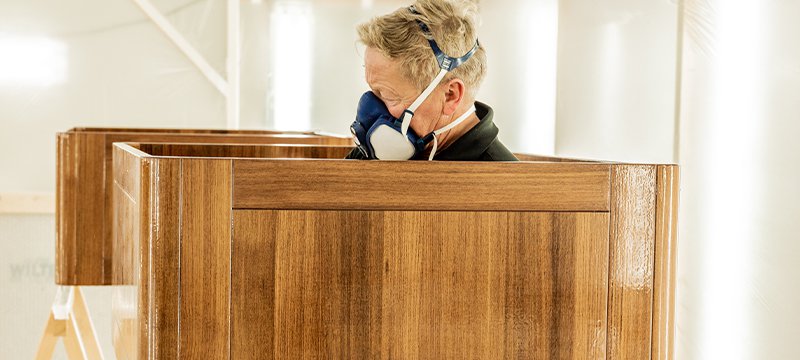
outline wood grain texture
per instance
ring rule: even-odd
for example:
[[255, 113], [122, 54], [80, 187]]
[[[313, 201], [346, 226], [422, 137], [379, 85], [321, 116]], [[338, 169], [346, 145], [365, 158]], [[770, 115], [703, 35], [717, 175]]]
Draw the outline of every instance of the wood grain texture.
[[680, 188], [679, 168], [675, 166], [658, 166], [657, 203], [655, 249], [653, 323], [652, 360], [670, 360], [674, 358], [675, 302], [678, 204]]
[[[207, 141], [213, 143], [235, 143], [239, 142], [260, 144], [289, 143], [296, 143], [301, 144], [310, 143], [314, 144], [331, 142], [336, 144], [342, 140], [338, 138], [326, 138], [314, 135], [298, 134], [281, 134], [273, 132], [262, 134], [257, 132], [240, 134], [236, 133], [230, 134], [222, 132], [215, 133], [210, 130], [203, 130], [199, 133], [195, 133], [189, 130], [177, 133], [132, 133], [122, 132], [110, 133], [103, 135], [105, 139], [104, 144], [106, 154], [104, 158], [106, 162], [105, 169], [113, 172], [113, 143], [117, 142], [126, 141], [133, 138], [144, 141], [173, 141], [177, 143], [188, 142]], [[113, 227], [107, 225], [104, 230], [102, 247], [105, 249], [104, 264], [113, 262], [113, 253], [107, 249], [114, 247], [106, 243], [114, 236], [112, 232]], [[112, 209], [113, 199], [108, 193], [97, 192], [89, 196], [93, 198], [92, 202], [97, 204], [102, 201], [98, 207]], [[92, 272], [91, 257], [83, 256], [80, 262], [87, 265], [85, 273]], [[104, 211], [105, 222], [111, 224], [114, 220], [114, 211]], [[111, 188], [111, 177], [106, 176], [106, 187]], [[102, 281], [107, 281], [109, 277], [105, 272]], [[92, 227], [88, 227], [84, 230], [91, 233]], [[90, 182], [97, 182], [101, 179], [96, 179]], [[92, 246], [93, 242], [85, 245]], [[81, 135], [90, 135], [85, 133]], [[108, 204], [107, 208], [104, 204]]]
[[77, 254], [69, 247], [75, 243], [67, 239], [75, 239], [75, 222], [74, 211], [75, 205], [73, 175], [74, 163], [72, 145], [69, 135], [60, 133], [57, 136], [56, 206], [55, 218], [56, 236], [56, 250], [54, 276], [57, 284], [65, 284], [75, 280], [69, 278], [69, 274], [75, 274], [74, 267], [75, 261], [68, 258]]
[[[107, 195], [111, 197], [110, 185], [102, 181], [107, 176], [104, 155], [105, 135], [94, 136], [89, 134], [77, 134], [75, 141], [75, 176], [73, 180], [75, 197], [75, 206], [73, 216], [75, 217], [76, 231], [72, 246], [66, 247], [73, 250], [72, 255], [67, 257], [69, 263], [67, 278], [79, 285], [103, 284], [111, 277], [112, 271], [111, 267], [112, 243], [103, 237], [105, 231], [110, 230], [112, 222], [104, 222], [105, 203], [103, 198]], [[94, 259], [94, 261], [83, 261], [83, 259]]]
[[113, 285], [113, 202], [113, 179], [112, 146], [114, 142], [132, 141], [139, 142], [208, 143], [291, 144], [317, 144], [352, 145], [350, 138], [321, 136], [311, 133], [279, 133], [268, 131], [254, 131], [143, 129], [78, 128], [57, 135], [57, 193], [56, 222], [57, 231], [56, 252], [56, 283], [60, 285]]
[[311, 145], [305, 144], [283, 145], [249, 145], [219, 144], [184, 144], [162, 143], [139, 143], [141, 144], [131, 144], [146, 153], [153, 156], [206, 157], [266, 158], [320, 158], [343, 159], [353, 148], [352, 146], [338, 145]]
[[[266, 253], [274, 243], [274, 298], [263, 288], [269, 285], [269, 264], [251, 265], [252, 271], [236, 272], [234, 283], [245, 287], [234, 291], [234, 297], [246, 294], [247, 299], [234, 300], [233, 319], [244, 319], [233, 328], [233, 343], [253, 344], [252, 348], [241, 346], [233, 353], [242, 358], [282, 358], [305, 359], [328, 358], [368, 359], [498, 359], [605, 358], [608, 251], [608, 213], [407, 212], [355, 211], [286, 211], [240, 210], [235, 212], [236, 241], [245, 243], [258, 254], [234, 252], [234, 263], [272, 260]], [[236, 339], [261, 322], [268, 322], [270, 305], [273, 310], [273, 329], [263, 329], [254, 336], [261, 341]], [[254, 308], [263, 309], [261, 314], [249, 314]]]
[[180, 279], [180, 340], [179, 357], [188, 359], [201, 358], [226, 359], [230, 356], [230, 338], [231, 230], [231, 160], [195, 160], [183, 159], [182, 164]]
[[[662, 358], [672, 347], [674, 287], [674, 250], [674, 228], [677, 191], [677, 166], [564, 163], [417, 163], [379, 162], [336, 160], [277, 160], [153, 157], [122, 143], [115, 147], [114, 180], [117, 243], [114, 254], [126, 253], [128, 272], [120, 271], [124, 305], [115, 311], [114, 341], [123, 358], [380, 358], [384, 359], [549, 358], [631, 359]], [[372, 175], [377, 183], [410, 179], [406, 193], [445, 184], [461, 191], [446, 194], [466, 204], [468, 196], [481, 210], [434, 210], [356, 210], [338, 194], [321, 192], [322, 199], [301, 199], [334, 209], [290, 209], [279, 204], [273, 209], [234, 209], [234, 199], [239, 191], [235, 170], [239, 162], [262, 164], [250, 176], [262, 175], [261, 182], [283, 176], [296, 194], [335, 183], [334, 189], [347, 189], [359, 176]], [[508, 211], [527, 201], [545, 203], [536, 195], [562, 185], [568, 189], [584, 176], [596, 183], [604, 168], [608, 210]], [[485, 184], [489, 179], [498, 185], [483, 197], [512, 198], [516, 203], [501, 205], [467, 193], [471, 183]], [[287, 192], [283, 201], [292, 205], [290, 191], [275, 185], [259, 196], [266, 198]], [[402, 200], [392, 206], [414, 207], [416, 202]], [[356, 188], [352, 193], [368, 199], [371, 193]], [[553, 207], [553, 202], [531, 208]], [[477, 171], [469, 166], [487, 167]]]
[[[292, 212], [276, 214], [270, 234], [275, 237], [275, 302], [274, 311], [275, 343], [274, 358], [312, 359], [317, 358], [376, 358], [380, 353], [381, 339], [381, 302], [382, 244], [379, 238], [382, 230], [382, 214], [335, 212]], [[254, 214], [269, 214], [267, 211]]]
[[[139, 207], [134, 227], [139, 227], [134, 230], [135, 255], [131, 256], [133, 260], [134, 277], [132, 284], [137, 291], [135, 306], [138, 323], [132, 330], [137, 330], [136, 338], [137, 342], [136, 351], [130, 359], [137, 359], [148, 358], [151, 323], [150, 319], [151, 293], [151, 277], [152, 271], [150, 257], [150, 243], [153, 230], [150, 226], [150, 219], [160, 211], [151, 200], [152, 189], [150, 185], [153, 180], [151, 176], [152, 160], [137, 157], [140, 163], [140, 181], [141, 185], [135, 198], [132, 197], [132, 202], [136, 202]], [[122, 237], [114, 233], [116, 238]], [[120, 215], [116, 213], [115, 218]]]
[[[141, 282], [141, 255], [142, 245], [146, 243], [142, 238], [142, 211], [149, 211], [149, 205], [142, 202], [147, 200], [142, 198], [142, 185], [149, 183], [149, 175], [147, 171], [142, 172], [142, 159], [132, 153], [116, 147], [115, 152], [115, 166], [113, 194], [115, 199], [114, 210], [117, 216], [113, 225], [115, 229], [114, 250], [118, 257], [114, 263], [114, 282], [121, 285], [114, 288], [112, 298], [112, 324], [113, 342], [118, 359], [138, 359], [138, 351], [141, 338], [139, 331], [147, 325], [140, 325], [140, 319], [144, 319], [142, 309], [139, 305], [143, 304], [139, 292]], [[147, 236], [147, 229], [143, 235]]]
[[274, 238], [263, 234], [274, 230], [276, 218], [273, 213], [258, 216], [258, 214], [236, 212], [234, 216], [232, 255], [231, 278], [231, 359], [273, 359], [274, 337], [274, 316], [275, 247]]
[[384, 300], [384, 322], [398, 326], [384, 327], [384, 337], [389, 345], [384, 347], [383, 358], [484, 359], [488, 358], [525, 359], [604, 359], [607, 250], [607, 214], [497, 213], [436, 213], [392, 214], [397, 224], [409, 224], [416, 232], [408, 232], [399, 226], [390, 228], [384, 254], [390, 270], [384, 276]]
[[254, 135], [289, 134], [315, 135], [314, 132], [292, 132], [261, 130], [238, 130], [216, 129], [190, 129], [168, 128], [146, 128], [104, 127], [74, 127], [67, 132], [91, 132], [114, 133], [143, 133], [166, 134], [219, 134], [223, 135], [232, 134], [252, 134]]
[[[134, 286], [138, 284], [139, 247], [141, 238], [141, 211], [148, 211], [147, 197], [142, 198], [142, 187], [150, 182], [148, 171], [142, 171], [143, 159], [122, 149], [115, 149], [115, 168], [113, 192], [114, 202], [114, 213], [118, 215], [114, 218], [115, 237], [112, 243], [118, 258], [113, 265], [113, 282], [117, 284]], [[149, 187], [145, 186], [144, 191], [148, 191]]]
[[[166, 134], [136, 133], [110, 133], [105, 135], [107, 139], [107, 146], [111, 146], [116, 142], [164, 143], [220, 144], [297, 144], [320, 145], [333, 145], [352, 146], [352, 140], [344, 138], [334, 137], [326, 137], [314, 135], [294, 134], [206, 134], [202, 133], [198, 134], [188, 133]], [[104, 133], [97, 133], [91, 135], [102, 134]]]
[[145, 258], [141, 268], [149, 270], [142, 274], [142, 280], [139, 285], [142, 296], [142, 323], [146, 328], [145, 339], [139, 343], [140, 359], [178, 359], [178, 345], [181, 278], [180, 268], [181, 260], [181, 222], [182, 176], [180, 159], [150, 159], [144, 159], [144, 169], [149, 172], [149, 187], [146, 200], [150, 210], [146, 212], [150, 217], [143, 224], [150, 233], [141, 252]]
[[608, 359], [649, 359], [651, 355], [653, 288], [653, 278], [656, 204], [656, 166], [646, 165], [614, 165], [612, 169], [612, 197], [610, 235], [610, 254], [608, 318]]
[[[486, 210], [509, 211], [609, 211], [609, 165], [583, 164], [531, 163], [399, 162], [340, 160], [234, 160], [234, 206], [238, 209], [342, 209], [365, 210]], [[288, 176], [284, 174], [303, 174], [303, 176]]]

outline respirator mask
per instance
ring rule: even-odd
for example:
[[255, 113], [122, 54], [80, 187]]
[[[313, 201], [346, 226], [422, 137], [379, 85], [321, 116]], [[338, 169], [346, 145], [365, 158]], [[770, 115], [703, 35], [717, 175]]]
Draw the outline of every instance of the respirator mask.
[[[474, 106], [464, 114], [451, 123], [424, 136], [417, 135], [414, 131], [409, 129], [410, 124], [416, 110], [439, 84], [447, 73], [455, 69], [473, 56], [480, 46], [478, 40], [470, 51], [462, 57], [454, 58], [447, 55], [440, 49], [427, 25], [418, 19], [417, 24], [432, 48], [440, 69], [439, 73], [429, 85], [411, 105], [404, 111], [401, 119], [393, 117], [384, 103], [371, 91], [366, 92], [359, 101], [356, 118], [351, 127], [351, 132], [358, 148], [368, 159], [391, 160], [408, 160], [423, 152], [429, 143], [433, 141], [433, 147], [428, 160], [433, 159], [438, 146], [437, 136], [455, 127], [468, 118], [475, 110]], [[415, 14], [420, 14], [412, 5], [408, 10]]]

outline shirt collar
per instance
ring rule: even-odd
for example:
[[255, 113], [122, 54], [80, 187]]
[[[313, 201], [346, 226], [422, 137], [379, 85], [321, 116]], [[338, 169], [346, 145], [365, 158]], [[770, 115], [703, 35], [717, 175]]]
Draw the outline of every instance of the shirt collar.
[[[445, 149], [435, 155], [433, 160], [459, 160], [464, 161], [477, 160], [489, 147], [494, 142], [497, 137], [499, 130], [493, 122], [493, 109], [486, 104], [475, 101], [476, 114], [481, 121]], [[427, 159], [427, 155], [422, 156]]]

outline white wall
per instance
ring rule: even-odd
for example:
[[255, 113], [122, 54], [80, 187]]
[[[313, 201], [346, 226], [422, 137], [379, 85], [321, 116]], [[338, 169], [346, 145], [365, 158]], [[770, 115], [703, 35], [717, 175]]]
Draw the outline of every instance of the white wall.
[[512, 151], [546, 155], [555, 154], [556, 106], [556, 59], [558, 32], [558, 0], [494, 0], [480, 2], [483, 21], [480, 35], [482, 44], [487, 48], [488, 73], [478, 98], [494, 107], [495, 121], [500, 129], [500, 138]]
[[800, 254], [800, 234], [796, 228], [800, 215], [800, 192], [797, 180], [800, 174], [800, 77], [800, 26], [797, 21], [800, 5], [797, 1], [769, 2], [733, 2], [725, 0], [686, 0], [686, 10], [683, 94], [682, 99], [680, 160], [683, 174], [680, 221], [678, 316], [680, 359], [796, 359], [800, 327], [800, 270], [797, 259]]
[[617, 0], [613, 1], [561, 0], [558, 33], [558, 71], [556, 151], [559, 155], [620, 161], [673, 163], [675, 110], [678, 8], [673, 2], [662, 0]]
[[[0, 1], [0, 41], [15, 41], [22, 45], [2, 46], [0, 59], [18, 59], [21, 65], [0, 67], [0, 142], [0, 192], [53, 192], [55, 181], [55, 133], [78, 125], [89, 126], [183, 127], [221, 128], [225, 125], [225, 100], [143, 14], [131, 1], [111, 1], [85, 0], [65, 2], [38, 0]], [[195, 3], [172, 16], [192, 42], [206, 44], [201, 49], [218, 68], [222, 66], [225, 55], [219, 51], [224, 48], [206, 28], [216, 29], [222, 20], [218, 15], [209, 16], [205, 25], [187, 24], [190, 20], [182, 14], [202, 12], [204, 3]], [[39, 56], [25, 56], [32, 51], [31, 39], [46, 39], [62, 49], [52, 54], [46, 52], [52, 61], [64, 61], [63, 81], [50, 84], [33, 83], [23, 80], [3, 80], [2, 73], [39, 72], [48, 69], [47, 62], [37, 67]], [[194, 22], [204, 21], [199, 15]]]

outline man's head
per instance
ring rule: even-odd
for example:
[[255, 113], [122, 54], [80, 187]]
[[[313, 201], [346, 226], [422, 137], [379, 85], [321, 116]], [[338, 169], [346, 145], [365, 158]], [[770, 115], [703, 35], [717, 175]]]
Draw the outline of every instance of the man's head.
[[[475, 45], [477, 37], [477, 6], [469, 0], [420, 0], [415, 3], [416, 13], [404, 7], [390, 14], [375, 18], [357, 28], [360, 39], [367, 47], [365, 55], [365, 73], [367, 82], [377, 96], [385, 103], [392, 115], [399, 118], [403, 113], [437, 75], [440, 69], [433, 51], [416, 21], [420, 20], [427, 25], [440, 48], [446, 54], [453, 57], [459, 57], [470, 51]], [[411, 127], [417, 134], [424, 135], [449, 122], [471, 107], [486, 70], [486, 58], [484, 49], [479, 48], [472, 57], [447, 75], [432, 93], [416, 111]]]

